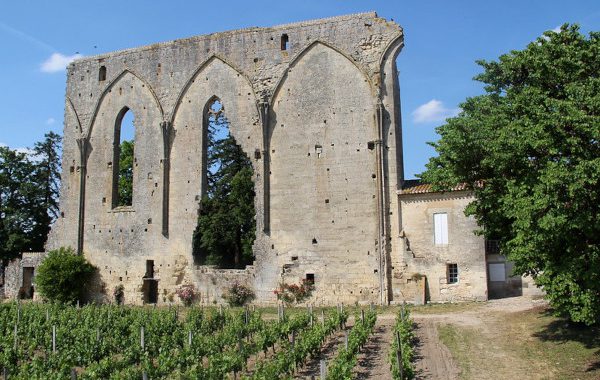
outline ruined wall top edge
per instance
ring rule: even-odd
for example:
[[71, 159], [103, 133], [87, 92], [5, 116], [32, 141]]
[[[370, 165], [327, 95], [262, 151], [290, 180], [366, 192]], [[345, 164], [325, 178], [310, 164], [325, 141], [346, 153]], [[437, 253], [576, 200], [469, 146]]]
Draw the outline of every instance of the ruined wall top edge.
[[[167, 119], [177, 103], [179, 94], [208, 61], [214, 58], [224, 61], [250, 82], [255, 96], [269, 99], [289, 67], [316, 43], [322, 43], [344, 55], [364, 73], [366, 79], [374, 85], [378, 84], [382, 61], [391, 48], [395, 55], [403, 45], [403, 30], [397, 23], [378, 17], [375, 12], [371, 12], [262, 28], [252, 28], [204, 35], [114, 52], [76, 60], [68, 67], [66, 96], [81, 120], [82, 132], [86, 130], [100, 98], [124, 72], [130, 72], [142, 79], [155, 94]], [[281, 50], [281, 38], [284, 33], [289, 37], [289, 49]], [[100, 82], [98, 71], [103, 65], [106, 69], [106, 79]]]

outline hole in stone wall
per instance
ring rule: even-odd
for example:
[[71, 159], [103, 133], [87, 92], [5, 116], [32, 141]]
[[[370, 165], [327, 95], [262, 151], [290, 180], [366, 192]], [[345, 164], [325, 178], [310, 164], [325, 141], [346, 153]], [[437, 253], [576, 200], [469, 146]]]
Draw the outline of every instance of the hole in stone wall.
[[99, 69], [99, 78], [98, 76], [99, 81], [105, 81], [106, 79], [106, 75], [107, 71], [105, 66], [101, 66]]
[[282, 34], [281, 39], [281, 49], [282, 51], [286, 51], [289, 50], [290, 45], [289, 44], [289, 38], [287, 34]]
[[369, 150], [373, 150], [375, 147], [375, 142], [373, 141], [369, 141], [367, 144], [367, 146]]
[[255, 237], [255, 211], [253, 207], [246, 207], [254, 204], [254, 188], [252, 163], [230, 132], [230, 124], [226, 116], [225, 107], [217, 97], [212, 97], [205, 106], [203, 113], [202, 140], [205, 144], [202, 148], [202, 181], [198, 223], [192, 237], [192, 249], [195, 265], [215, 265], [221, 268], [244, 268], [252, 263], [254, 259], [252, 247]]
[[312, 240], [312, 244], [317, 244], [318, 243], [316, 238], [313, 238]]
[[316, 284], [315, 283], [315, 277], [314, 273], [306, 273], [306, 277], [305, 278], [306, 282], [312, 285]]
[[133, 197], [134, 157], [134, 147], [135, 143], [134, 139], [135, 133], [134, 120], [134, 116], [128, 107], [124, 107], [119, 113], [115, 122], [113, 160], [111, 164], [113, 173], [113, 187], [112, 207], [125, 206], [131, 206]]

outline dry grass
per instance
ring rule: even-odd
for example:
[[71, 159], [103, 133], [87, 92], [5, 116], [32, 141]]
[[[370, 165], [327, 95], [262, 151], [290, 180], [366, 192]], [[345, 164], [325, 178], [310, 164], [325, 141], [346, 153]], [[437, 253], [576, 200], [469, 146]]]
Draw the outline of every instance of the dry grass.
[[439, 326], [439, 335], [441, 340], [451, 351], [461, 370], [461, 379], [486, 379], [509, 378], [538, 379], [600, 379], [600, 328], [568, 324], [565, 320], [551, 316], [546, 308], [539, 307], [534, 309], [515, 313], [494, 314], [495, 321], [480, 327], [470, 327], [453, 324], [443, 324]]

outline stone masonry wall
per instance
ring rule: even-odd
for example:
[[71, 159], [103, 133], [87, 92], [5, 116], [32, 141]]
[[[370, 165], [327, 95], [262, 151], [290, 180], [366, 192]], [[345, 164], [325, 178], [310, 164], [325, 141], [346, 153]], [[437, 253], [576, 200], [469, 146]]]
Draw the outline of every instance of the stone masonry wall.
[[[148, 260], [154, 261], [154, 277], [158, 282], [158, 303], [168, 303], [178, 286], [191, 282], [202, 291], [204, 302], [223, 302], [219, 295], [235, 280], [253, 286], [259, 303], [275, 303], [273, 291], [280, 281], [298, 282], [308, 274], [315, 274], [316, 287], [315, 300], [322, 303], [387, 301], [392, 295], [387, 265], [396, 247], [388, 242], [391, 231], [399, 229], [399, 207], [395, 192], [403, 182], [398, 81], [395, 60], [403, 45], [403, 29], [371, 12], [265, 28], [254, 28], [199, 36], [76, 60], [67, 70], [62, 183], [60, 200], [61, 216], [54, 226], [46, 249], [68, 246], [80, 249], [100, 270], [99, 299], [110, 300], [115, 285], [124, 285], [126, 303], [143, 303], [142, 288]], [[203, 189], [204, 108], [214, 97], [222, 101], [231, 132], [253, 163], [257, 228], [254, 265], [243, 270], [229, 271], [193, 266], [191, 242]], [[129, 109], [135, 116], [134, 196], [131, 207], [113, 207], [115, 130], [119, 116]], [[290, 42], [282, 49], [283, 37]]]
[[[463, 191], [454, 191], [445, 193], [405, 194], [399, 196], [402, 212], [403, 229], [397, 238], [402, 249], [392, 258], [393, 272], [392, 281], [396, 300], [411, 302], [422, 298], [420, 294], [423, 284], [419, 277], [426, 276], [427, 299], [433, 302], [447, 302], [473, 300], [487, 300], [487, 280], [484, 238], [473, 233], [478, 227], [474, 218], [464, 216], [464, 209], [473, 199], [470, 193]], [[447, 213], [448, 223], [448, 244], [439, 246], [434, 244], [434, 213]], [[451, 284], [447, 282], [447, 267], [449, 263], [457, 264], [459, 278], [457, 283]]]

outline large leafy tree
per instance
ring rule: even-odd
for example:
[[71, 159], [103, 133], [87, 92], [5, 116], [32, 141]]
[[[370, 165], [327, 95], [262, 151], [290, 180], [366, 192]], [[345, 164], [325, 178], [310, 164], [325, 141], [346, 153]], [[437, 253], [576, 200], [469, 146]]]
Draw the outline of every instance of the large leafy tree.
[[33, 149], [27, 153], [14, 150], [7, 147], [0, 147], [0, 260], [7, 260], [18, 256], [22, 251], [42, 251], [52, 222], [56, 219], [58, 212], [58, 193], [60, 172], [59, 167], [61, 144], [61, 137], [50, 131], [41, 142], [36, 143]]
[[59, 208], [58, 201], [60, 181], [60, 156], [62, 137], [53, 132], [48, 132], [43, 141], [35, 143], [33, 150], [34, 160], [34, 170], [32, 179], [36, 194], [35, 202], [36, 206], [32, 211], [36, 222], [31, 234], [33, 241], [31, 249], [34, 251], [43, 251], [44, 247], [50, 227], [53, 222], [58, 216]]
[[467, 214], [474, 215], [487, 238], [501, 238], [501, 249], [515, 262], [517, 272], [534, 276], [538, 285], [543, 286], [554, 309], [576, 321], [592, 324], [600, 320], [600, 33], [595, 32], [586, 37], [579, 32], [578, 26], [565, 24], [558, 33], [549, 31], [521, 51], [513, 51], [500, 57], [497, 61], [479, 61], [485, 71], [474, 78], [485, 84], [486, 94], [467, 99], [461, 106], [462, 112], [437, 129], [441, 137], [434, 146], [440, 156], [431, 159], [421, 177], [441, 189], [465, 182], [473, 189], [476, 199], [466, 210]]
[[221, 109], [209, 117], [207, 136], [207, 189], [201, 201], [198, 227], [194, 234], [194, 255], [200, 263], [232, 268], [242, 268], [253, 261], [252, 246], [255, 236], [254, 186], [252, 180], [253, 172], [251, 162], [234, 139], [228, 132], [228, 122]]

